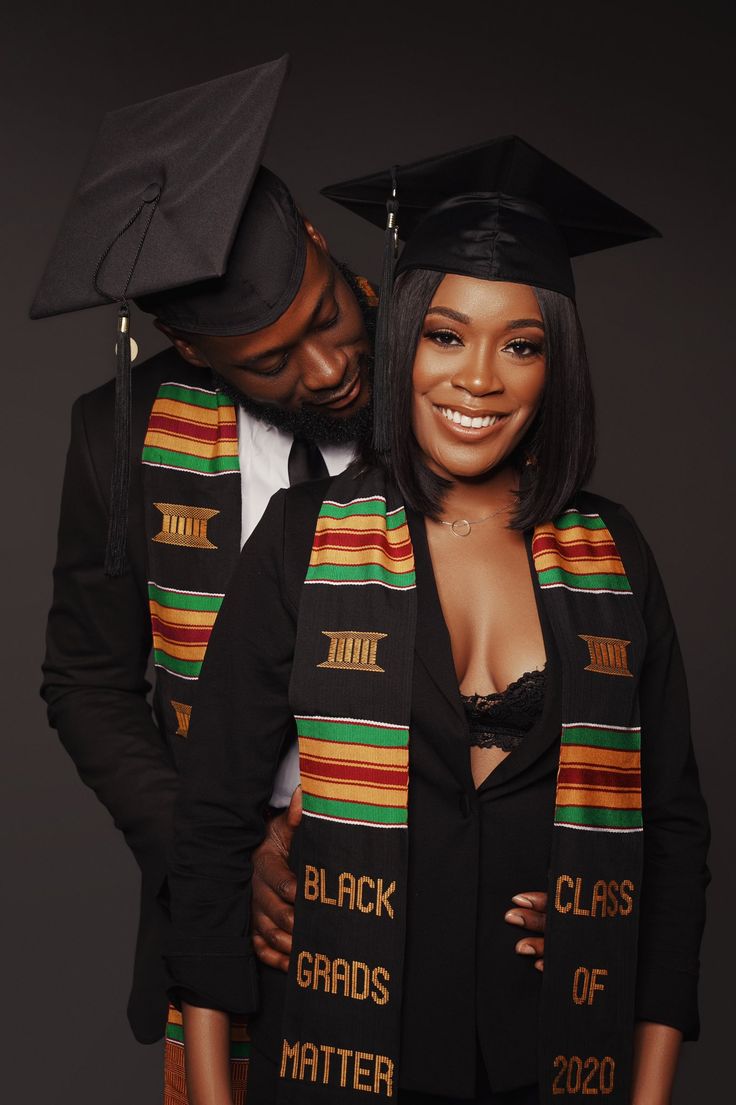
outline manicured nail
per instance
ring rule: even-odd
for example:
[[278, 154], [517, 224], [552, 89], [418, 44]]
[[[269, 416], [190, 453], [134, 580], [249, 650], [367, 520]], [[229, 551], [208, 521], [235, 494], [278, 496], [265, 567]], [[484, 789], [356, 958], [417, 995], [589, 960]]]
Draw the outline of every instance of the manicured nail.
[[523, 895], [516, 895], [511, 899], [515, 904], [527, 908], [534, 908], [532, 901], [528, 898]]
[[517, 948], [517, 952], [520, 954], [527, 955], [536, 954], [536, 949], [531, 945], [527, 943], [522, 943]]
[[510, 911], [505, 914], [505, 920], [510, 923], [519, 926], [524, 927], [524, 919], [518, 914]]

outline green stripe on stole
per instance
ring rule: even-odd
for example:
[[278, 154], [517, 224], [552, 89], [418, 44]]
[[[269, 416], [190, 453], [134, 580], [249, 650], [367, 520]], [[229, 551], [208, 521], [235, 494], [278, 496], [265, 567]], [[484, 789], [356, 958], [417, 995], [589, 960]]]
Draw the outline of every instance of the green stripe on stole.
[[[391, 544], [393, 523], [403, 515], [400, 502], [376, 470], [334, 479], [319, 516], [312, 561], [301, 599], [290, 694], [298, 729], [304, 801], [293, 948], [284, 1011], [278, 1105], [363, 1101], [367, 1092], [394, 1101], [400, 1078], [399, 1039], [407, 860], [408, 726], [416, 618], [413, 553], [398, 526], [395, 531], [407, 585], [399, 588], [389, 562], [385, 575], [372, 569]], [[628, 1104], [642, 842], [639, 762], [638, 681], [645, 648], [644, 628], [615, 544], [600, 515], [570, 510], [534, 533], [536, 571], [558, 573], [541, 591], [562, 661], [563, 732], [550, 872], [550, 892], [540, 1035], [540, 1094], [544, 1103], [596, 1093], [619, 1105]], [[378, 639], [375, 660], [384, 674], [368, 674], [356, 662], [332, 663], [326, 637], [347, 636]], [[590, 669], [587, 640], [597, 637], [626, 644], [627, 679]], [[355, 879], [362, 875], [391, 888], [392, 916], [350, 910]], [[353, 549], [344, 536], [354, 516], [356, 531], [365, 532], [368, 514], [373, 538]], [[318, 580], [313, 569], [332, 555], [342, 569]], [[314, 881], [319, 870], [338, 899], [327, 902]], [[331, 972], [329, 987], [313, 984], [323, 971]], [[344, 1063], [328, 1062], [326, 1056], [344, 1055]]]

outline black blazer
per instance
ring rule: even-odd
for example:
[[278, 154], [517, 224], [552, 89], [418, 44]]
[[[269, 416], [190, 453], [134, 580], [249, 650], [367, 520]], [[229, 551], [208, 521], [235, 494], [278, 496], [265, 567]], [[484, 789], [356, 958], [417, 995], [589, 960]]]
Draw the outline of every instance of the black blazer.
[[161, 955], [164, 917], [155, 901], [165, 870], [165, 854], [170, 842], [173, 805], [179, 781], [175, 761], [179, 749], [167, 745], [147, 697], [151, 688], [146, 675], [152, 645], [147, 590], [147, 539], [140, 458], [150, 412], [160, 384], [172, 378], [200, 387], [211, 387], [210, 374], [185, 363], [171, 348], [133, 369], [131, 479], [128, 533], [129, 574], [115, 580], [104, 575], [113, 448], [114, 381], [78, 399], [73, 407], [71, 437], [64, 480], [54, 578], [54, 593], [48, 623], [42, 694], [48, 705], [48, 717], [86, 784], [92, 788], [123, 833], [139, 865], [142, 878], [141, 906], [133, 984], [127, 1013], [137, 1040], [151, 1043], [163, 1035], [167, 1009], [165, 977]]
[[[492, 1088], [502, 1090], [536, 1081], [536, 1026], [541, 977], [530, 961], [513, 952], [520, 932], [502, 920], [513, 893], [546, 886], [552, 826], [560, 725], [558, 659], [548, 623], [542, 618], [550, 675], [543, 717], [528, 738], [475, 790], [470, 772], [468, 732], [455, 677], [449, 638], [436, 591], [422, 517], [408, 515], [416, 559], [418, 607], [410, 739], [409, 878], [400, 1075], [402, 1088], [461, 1097], [474, 1095], [477, 1039]], [[329, 480], [277, 493], [244, 550], [215, 627], [200, 680], [175, 818], [175, 841], [169, 877], [173, 922], [169, 961], [174, 990], [201, 1004], [255, 1016], [250, 1024], [256, 1052], [277, 1060], [285, 976], [257, 964], [250, 949], [250, 852], [263, 835], [263, 811], [280, 754], [294, 733], [287, 695], [299, 600], [318, 512]], [[648, 650], [641, 685], [642, 726], [647, 734], [643, 765], [645, 864], [641, 913], [637, 1017], [678, 1027], [690, 1038], [697, 1033], [696, 988], [708, 828], [691, 747], [685, 681], [675, 633], [659, 575], [639, 531], [623, 507], [588, 494], [581, 509], [601, 512], [617, 543], [647, 626]]]

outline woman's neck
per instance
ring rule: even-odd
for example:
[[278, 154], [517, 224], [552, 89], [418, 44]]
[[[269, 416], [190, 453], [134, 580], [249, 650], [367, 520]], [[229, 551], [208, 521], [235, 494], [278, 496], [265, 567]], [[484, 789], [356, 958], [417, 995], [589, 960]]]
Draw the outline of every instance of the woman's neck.
[[515, 493], [518, 489], [519, 477], [518, 471], [509, 465], [499, 470], [495, 470], [482, 480], [476, 479], [468, 480], [456, 479], [445, 495], [440, 516], [446, 519], [480, 517], [505, 508], [512, 509], [516, 504]]

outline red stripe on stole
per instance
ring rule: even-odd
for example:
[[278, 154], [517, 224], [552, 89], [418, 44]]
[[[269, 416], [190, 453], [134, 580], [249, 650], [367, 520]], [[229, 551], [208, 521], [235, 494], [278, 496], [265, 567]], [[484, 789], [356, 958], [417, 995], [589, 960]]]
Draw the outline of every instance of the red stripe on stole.
[[300, 768], [305, 774], [330, 779], [396, 787], [406, 787], [408, 783], [408, 769], [386, 768], [375, 765], [348, 763], [341, 761], [324, 760], [302, 755], [300, 759]]
[[582, 541], [569, 544], [564, 544], [551, 535], [543, 535], [536, 536], [533, 542], [533, 554], [538, 555], [544, 552], [555, 552], [567, 559], [578, 558], [607, 559], [613, 558], [619, 559], [617, 549], [614, 542], [603, 542], [596, 544]]
[[411, 554], [411, 542], [407, 540], [399, 544], [391, 544], [383, 534], [372, 531], [365, 532], [358, 534], [348, 534], [333, 532], [322, 532], [315, 535], [313, 549], [364, 549], [377, 548], [393, 559], [404, 559]]
[[161, 635], [172, 641], [189, 644], [208, 644], [211, 634], [211, 627], [187, 627], [175, 625], [169, 622], [165, 622], [153, 614], [151, 619], [153, 632]]
[[557, 782], [561, 785], [583, 787], [589, 786], [601, 786], [613, 789], [630, 790], [640, 789], [641, 775], [639, 771], [624, 772], [599, 768], [587, 768], [569, 767], [560, 765]]
[[149, 420], [149, 429], [161, 432], [174, 434], [202, 442], [213, 442], [219, 440], [237, 440], [237, 427], [235, 423], [224, 422], [216, 425], [200, 423], [173, 417], [168, 415], [152, 413]]

